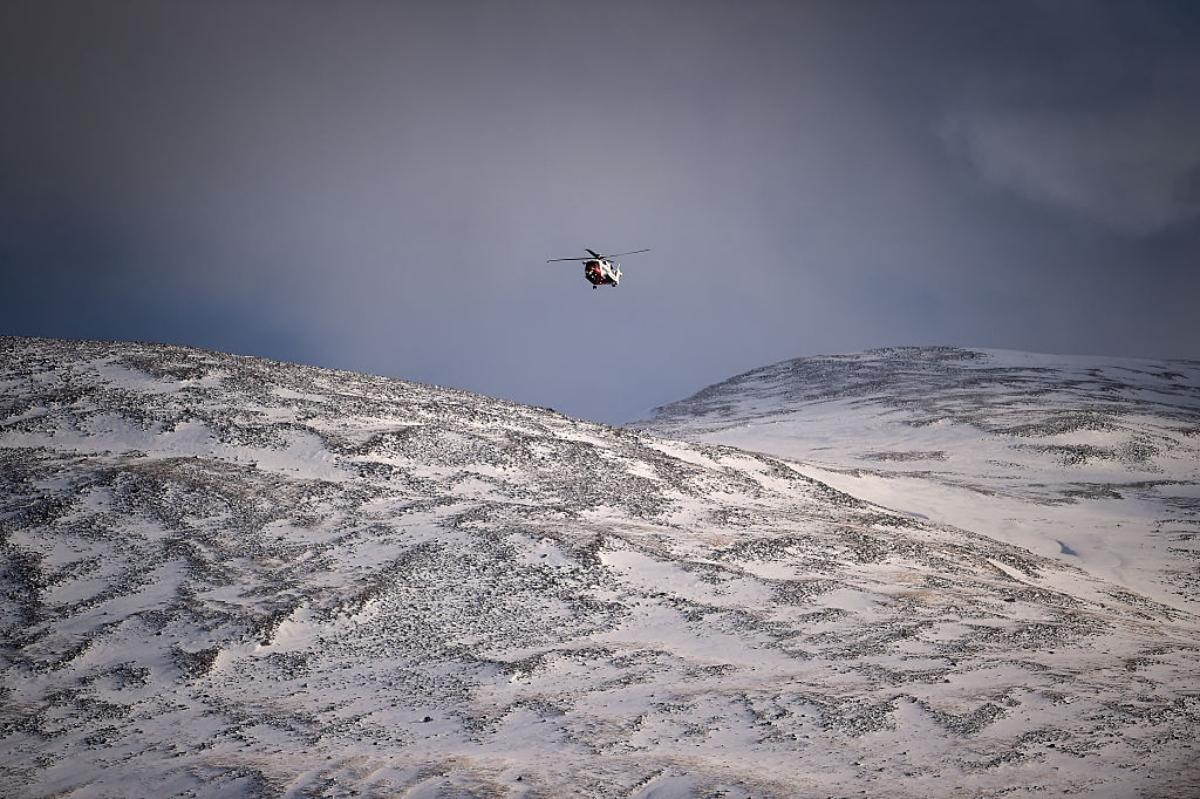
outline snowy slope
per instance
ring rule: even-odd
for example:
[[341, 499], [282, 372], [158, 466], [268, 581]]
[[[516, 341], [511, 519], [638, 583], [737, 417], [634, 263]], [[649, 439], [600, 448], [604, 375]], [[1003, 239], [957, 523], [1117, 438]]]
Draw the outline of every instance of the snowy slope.
[[788, 461], [725, 447], [665, 440], [470, 394], [395, 380], [173, 347], [2, 338], [0, 355], [0, 791], [6, 796], [879, 796], [906, 797], [1059, 794], [1193, 796], [1199, 784], [1193, 761], [1200, 716], [1197, 617], [1054, 559], [972, 532], [882, 510], [806, 476]]
[[853, 355], [796, 359], [748, 372], [657, 410], [654, 420], [634, 427], [689, 440], [722, 443], [803, 461], [804, 472], [850, 493], [918, 517], [956, 525], [1081, 565], [1097, 574], [1181, 608], [1200, 608], [1200, 363], [1054, 355], [944, 348], [892, 348]]

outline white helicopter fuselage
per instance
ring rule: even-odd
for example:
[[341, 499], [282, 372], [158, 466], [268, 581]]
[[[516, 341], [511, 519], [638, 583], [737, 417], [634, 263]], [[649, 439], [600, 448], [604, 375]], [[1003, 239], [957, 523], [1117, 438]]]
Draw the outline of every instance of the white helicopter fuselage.
[[587, 280], [592, 283], [594, 288], [604, 285], [618, 286], [621, 278], [620, 265], [605, 259], [592, 259], [584, 262], [584, 273]]

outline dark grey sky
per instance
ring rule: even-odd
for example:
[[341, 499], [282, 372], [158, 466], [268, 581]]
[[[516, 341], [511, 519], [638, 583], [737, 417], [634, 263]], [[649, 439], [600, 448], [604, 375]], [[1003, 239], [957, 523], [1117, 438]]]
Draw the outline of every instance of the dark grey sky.
[[[932, 343], [1167, 357], [1200, 357], [1200, 2], [743, 2], [83, 3], [6, 0], [0, 17], [0, 333], [178, 342], [460, 386], [606, 421], [620, 421], [739, 371], [787, 357], [895, 344]], [[654, 249], [626, 260], [622, 288], [591, 291], [575, 264], [544, 264], [585, 248]]]

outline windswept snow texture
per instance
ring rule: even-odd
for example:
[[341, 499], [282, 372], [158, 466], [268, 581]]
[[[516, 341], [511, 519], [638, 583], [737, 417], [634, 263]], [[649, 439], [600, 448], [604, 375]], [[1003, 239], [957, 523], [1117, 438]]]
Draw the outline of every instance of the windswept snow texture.
[[884, 349], [853, 355], [796, 359], [745, 373], [656, 411], [656, 418], [634, 427], [688, 440], [728, 444], [805, 462], [802, 471], [848, 492], [918, 518], [953, 524], [1074, 563], [1168, 604], [1196, 612], [1200, 604], [1200, 362], [1141, 360], [930, 347]]
[[[724, 447], [662, 440], [470, 394], [394, 380], [172, 347], [0, 338], [0, 663], [0, 782], [5, 796], [230, 796], [727, 797], [1085, 795], [1195, 797], [1200, 678], [1196, 616], [1083, 572], [1065, 554], [1046, 557], [978, 534], [878, 508], [818, 482], [783, 460]], [[1145, 456], [1159, 465], [1168, 449]]]

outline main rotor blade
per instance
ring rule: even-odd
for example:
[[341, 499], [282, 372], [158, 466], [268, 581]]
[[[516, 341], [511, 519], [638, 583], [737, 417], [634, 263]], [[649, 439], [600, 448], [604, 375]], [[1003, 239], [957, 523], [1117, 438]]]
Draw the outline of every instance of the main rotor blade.
[[605, 260], [626, 255], [650, 252], [650, 248], [627, 252], [609, 255], [601, 254], [589, 248], [583, 248], [592, 255], [590, 257], [562, 258], [548, 259], [546, 263], [566, 261], [578, 261]]

